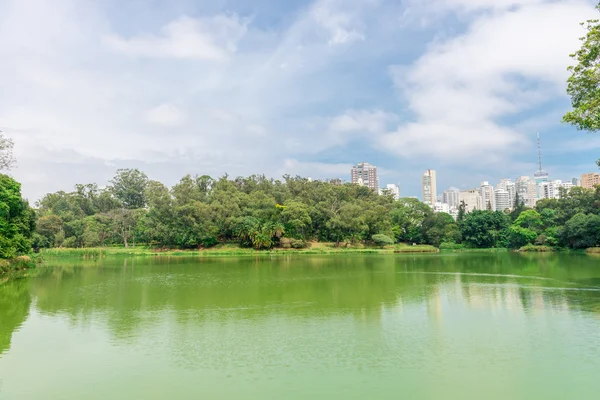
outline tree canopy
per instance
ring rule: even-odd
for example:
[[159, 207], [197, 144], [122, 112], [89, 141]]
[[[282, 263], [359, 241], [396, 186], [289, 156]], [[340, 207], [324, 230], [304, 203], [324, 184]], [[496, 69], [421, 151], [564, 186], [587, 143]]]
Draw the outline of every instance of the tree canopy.
[[[572, 110], [565, 114], [563, 121], [571, 124], [581, 130], [592, 131], [600, 131], [600, 20], [594, 19], [581, 24], [586, 28], [586, 34], [581, 39], [581, 48], [570, 56], [576, 61], [576, 65], [569, 67], [570, 76], [567, 83], [567, 92], [571, 98], [572, 106]], [[600, 10], [600, 4], [596, 7]]]
[[5, 258], [11, 258], [21, 254], [28, 253], [31, 248], [31, 238], [35, 229], [35, 214], [26, 201], [21, 198], [21, 187], [19, 183], [12, 178], [6, 175], [0, 174], [0, 259]]
[[467, 213], [463, 205], [457, 222], [447, 213], [434, 213], [429, 206], [412, 197], [395, 200], [393, 196], [379, 195], [368, 188], [350, 184], [340, 185], [297, 177], [285, 176], [281, 181], [258, 175], [231, 179], [226, 176], [216, 179], [202, 175], [187, 175], [171, 188], [157, 181], [149, 180], [143, 172], [135, 170], [118, 170], [112, 186], [102, 189], [95, 184], [76, 185], [73, 191], [47, 194], [37, 204], [37, 228], [33, 247], [83, 247], [117, 245], [129, 246], [142, 243], [154, 247], [190, 249], [211, 247], [219, 243], [235, 242], [256, 249], [267, 249], [272, 247], [297, 248], [306, 246], [312, 241], [332, 242], [340, 246], [361, 243], [383, 246], [390, 243], [429, 244], [438, 247], [519, 247], [530, 244], [572, 247], [598, 245], [595, 234], [587, 241], [580, 241], [581, 229], [593, 230], [600, 211], [600, 190], [577, 188], [561, 194], [561, 199], [540, 200], [535, 210], [521, 205], [510, 214], [483, 210]]

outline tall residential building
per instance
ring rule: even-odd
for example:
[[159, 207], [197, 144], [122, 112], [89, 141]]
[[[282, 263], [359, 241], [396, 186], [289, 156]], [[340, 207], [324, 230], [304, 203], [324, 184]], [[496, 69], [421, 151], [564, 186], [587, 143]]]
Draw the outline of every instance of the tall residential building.
[[571, 182], [563, 182], [560, 180], [552, 180], [554, 181], [545, 182], [540, 185], [541, 190], [543, 198], [550, 199], [554, 198], [555, 199], [559, 199], [561, 196], [561, 191], [564, 190], [569, 191], [573, 186]]
[[593, 173], [583, 174], [581, 178], [582, 187], [588, 189], [593, 189], [596, 185], [600, 185], [600, 174], [596, 172]]
[[459, 205], [459, 190], [455, 189], [450, 189], [443, 192], [442, 201], [443, 203], [448, 204], [449, 208], [452, 209], [457, 209]]
[[485, 181], [482, 182], [480, 187], [483, 204], [484, 209], [489, 209], [494, 210], [495, 208], [494, 190], [493, 186], [488, 183], [490, 182]]
[[437, 200], [436, 174], [435, 170], [428, 169], [422, 176], [422, 202], [429, 205], [433, 208], [435, 208], [435, 204]]
[[543, 192], [541, 184], [548, 182], [549, 176], [547, 172], [542, 168], [542, 158], [541, 149], [540, 136], [538, 132], [537, 136], [538, 158], [538, 171], [534, 173], [534, 178], [536, 186], [536, 190], [537, 194], [536, 198], [538, 199], [543, 197]]
[[515, 204], [516, 194], [516, 184], [510, 179], [503, 179], [496, 185], [496, 189], [502, 189], [507, 191], [509, 195], [509, 203], [510, 205], [509, 209], [513, 209]]
[[465, 206], [465, 212], [471, 212], [475, 210], [480, 210], [484, 209], [483, 204], [481, 193], [481, 191], [478, 187], [478, 189], [473, 189], [462, 191], [460, 191], [459, 196], [459, 204], [464, 202]]
[[362, 186], [366, 186], [375, 191], [379, 193], [379, 182], [377, 174], [377, 168], [369, 163], [362, 162], [352, 167], [351, 174], [351, 182]]
[[515, 192], [518, 193], [520, 202], [529, 207], [534, 207], [536, 202], [537, 196], [537, 187], [535, 181], [531, 180], [530, 176], [520, 176], [515, 183]]
[[495, 205], [494, 210], [503, 212], [511, 209], [510, 196], [508, 191], [501, 188], [499, 188], [494, 191]]

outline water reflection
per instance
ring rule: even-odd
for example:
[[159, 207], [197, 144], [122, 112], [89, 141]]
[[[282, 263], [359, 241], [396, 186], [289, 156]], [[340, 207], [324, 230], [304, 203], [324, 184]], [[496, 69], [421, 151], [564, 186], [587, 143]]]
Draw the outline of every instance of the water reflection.
[[0, 356], [10, 348], [13, 333], [18, 330], [28, 317], [31, 303], [31, 297], [27, 280], [17, 280], [0, 285]]
[[577, 255], [472, 254], [466, 255], [448, 254], [428, 256], [366, 257], [328, 257], [256, 259], [193, 259], [179, 258], [104, 260], [94, 264], [63, 264], [38, 271], [38, 276], [28, 281], [17, 281], [0, 287], [0, 354], [8, 349], [12, 334], [27, 318], [33, 296], [37, 312], [46, 315], [65, 315], [71, 325], [88, 326], [98, 319], [106, 323], [116, 340], [132, 340], [144, 329], [148, 330], [162, 322], [198, 327], [205, 323], [220, 324], [224, 328], [260, 321], [266, 323], [277, 317], [300, 321], [329, 318], [350, 318], [357, 323], [367, 323], [369, 327], [383, 323], [386, 312], [405, 312], [409, 309], [419, 310], [432, 322], [443, 322], [447, 314], [463, 308], [494, 313], [505, 312], [516, 314], [543, 312], [585, 311], [600, 312], [600, 272], [595, 259]]

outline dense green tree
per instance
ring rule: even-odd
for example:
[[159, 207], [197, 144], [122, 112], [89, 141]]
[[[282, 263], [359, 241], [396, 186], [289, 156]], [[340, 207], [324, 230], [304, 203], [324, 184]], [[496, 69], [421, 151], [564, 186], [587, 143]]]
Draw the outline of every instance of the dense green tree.
[[571, 218], [560, 232], [560, 239], [563, 244], [576, 249], [580, 249], [597, 246], [600, 242], [600, 216], [596, 215], [587, 215], [582, 213], [578, 213]]
[[12, 178], [6, 175], [0, 174], [0, 259], [5, 258], [11, 258], [19, 254], [28, 253], [31, 249], [31, 240], [35, 230], [35, 213], [21, 196], [21, 185]]
[[394, 240], [390, 237], [384, 234], [376, 234], [372, 236], [372, 241], [377, 245], [381, 247], [383, 247], [387, 245], [392, 245], [394, 244]]
[[422, 235], [426, 243], [439, 247], [442, 242], [455, 243], [460, 242], [460, 232], [458, 226], [451, 215], [444, 213], [434, 213], [424, 218], [421, 228], [422, 230]]
[[126, 209], [136, 209], [146, 207], [146, 188], [148, 184], [148, 178], [146, 174], [136, 169], [118, 169], [114, 178], [110, 181], [111, 185], [111, 190], [113, 194], [123, 205]]
[[506, 235], [509, 224], [509, 218], [503, 213], [498, 211], [494, 212], [486, 210], [476, 210], [466, 215], [460, 226], [464, 243], [471, 247], [478, 248], [506, 247]]
[[[580, 49], [570, 56], [576, 61], [576, 65], [569, 67], [570, 76], [567, 82], [567, 92], [571, 98], [572, 106], [573, 109], [566, 114], [562, 120], [573, 125], [581, 130], [592, 131], [600, 131], [600, 23], [598, 19], [594, 19], [582, 24], [586, 30], [585, 36], [581, 38], [582, 44]], [[598, 7], [600, 10], [600, 3]]]
[[425, 240], [423, 236], [422, 227], [425, 218], [433, 214], [430, 207], [416, 199], [408, 198], [402, 198], [394, 204], [390, 212], [390, 217], [397, 240], [402, 242], [423, 244]]
[[306, 239], [311, 227], [312, 221], [309, 213], [310, 209], [308, 205], [297, 201], [289, 200], [281, 207], [281, 219], [284, 224], [287, 236], [299, 239]]

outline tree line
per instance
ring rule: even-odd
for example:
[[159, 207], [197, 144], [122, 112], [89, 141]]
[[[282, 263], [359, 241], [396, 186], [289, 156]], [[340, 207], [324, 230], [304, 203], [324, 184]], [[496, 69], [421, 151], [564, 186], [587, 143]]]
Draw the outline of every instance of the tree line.
[[416, 199], [406, 198], [395, 200], [391, 194], [379, 195], [366, 187], [349, 184], [340, 185], [285, 175], [281, 181], [257, 175], [232, 179], [225, 175], [217, 180], [205, 175], [195, 176], [187, 175], [171, 188], [157, 181], [150, 180], [143, 172], [135, 169], [119, 170], [106, 189], [94, 184], [76, 185], [74, 191], [47, 194], [36, 205], [36, 229], [30, 240], [34, 248], [65, 247], [128, 246], [142, 244], [158, 248], [198, 249], [233, 242], [241, 246], [262, 249], [277, 247], [305, 248], [312, 241], [332, 242], [339, 246], [362, 243], [371, 244], [416, 243], [445, 248], [487, 248], [500, 247], [518, 248], [530, 244], [575, 248], [593, 247], [600, 243], [600, 190], [577, 188], [561, 192], [561, 199], [541, 199], [534, 210], [527, 208], [517, 198], [514, 212], [496, 212], [481, 209], [466, 214], [462, 206], [457, 221], [447, 213], [433, 213], [430, 207]]

